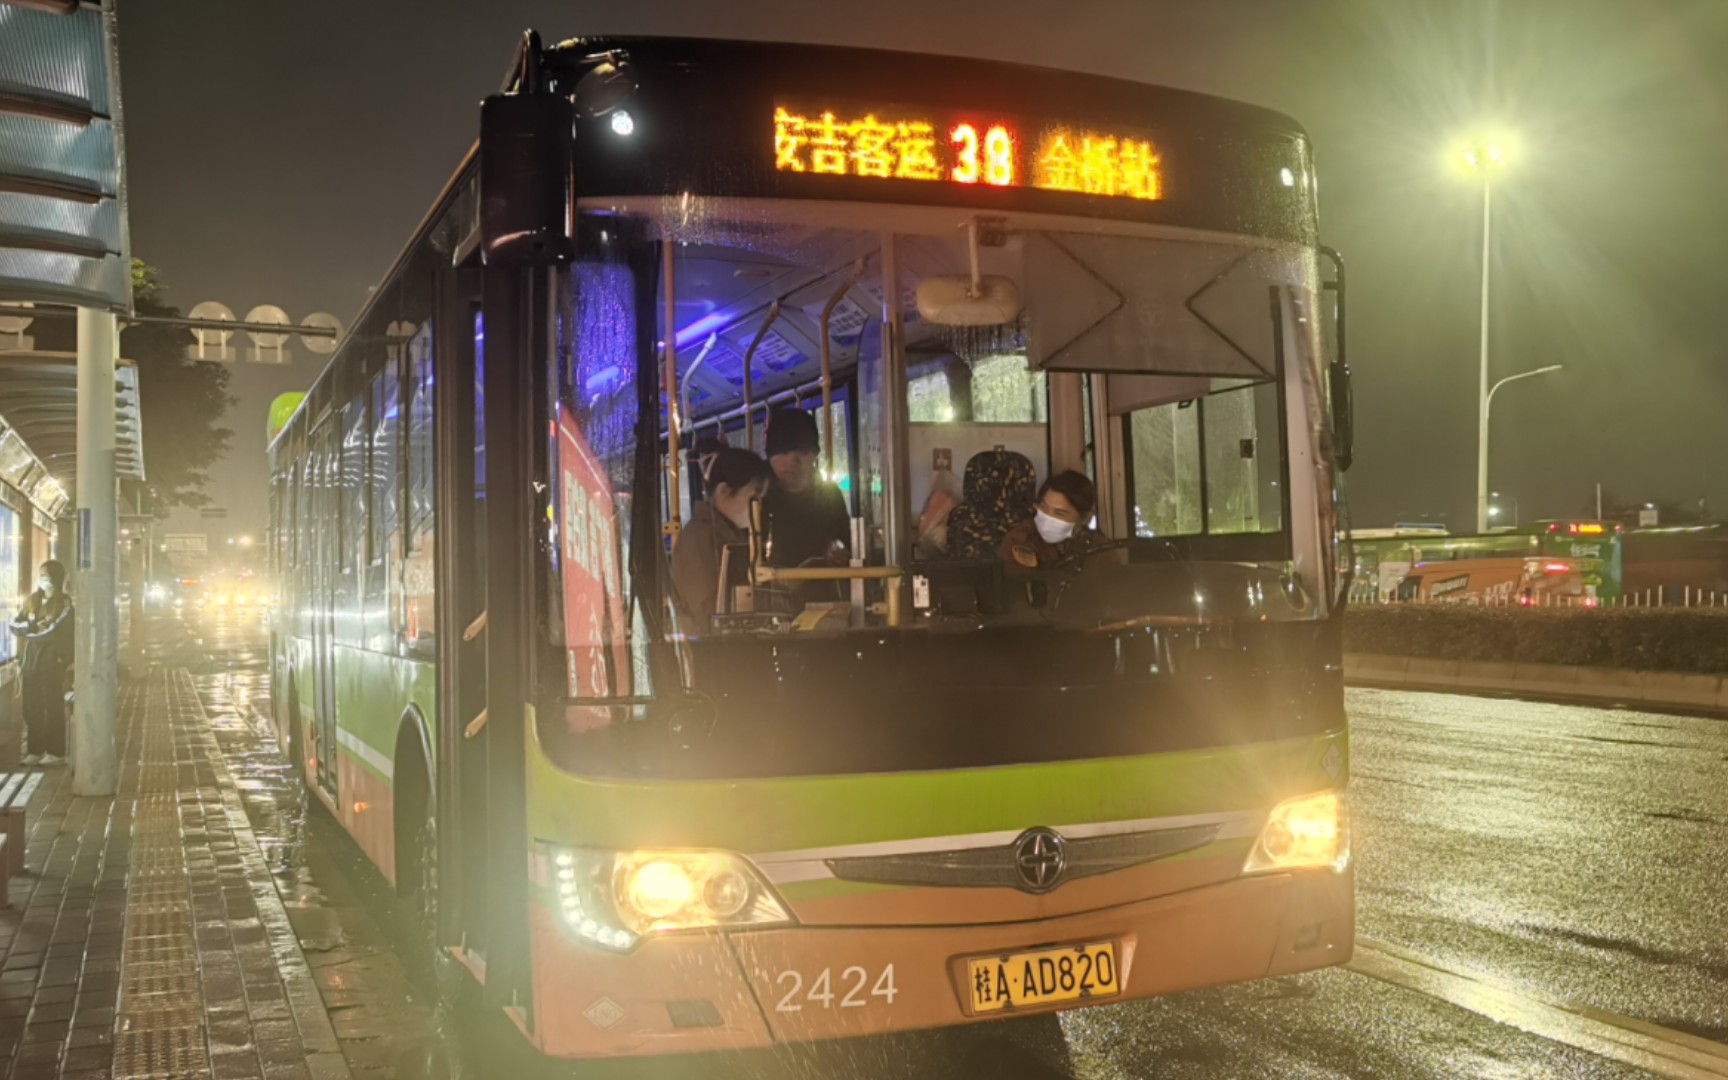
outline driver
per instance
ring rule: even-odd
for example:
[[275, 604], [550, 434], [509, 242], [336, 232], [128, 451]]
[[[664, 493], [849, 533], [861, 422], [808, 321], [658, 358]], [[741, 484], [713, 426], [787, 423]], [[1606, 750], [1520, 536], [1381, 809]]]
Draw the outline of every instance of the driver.
[[1032, 517], [1014, 526], [999, 545], [998, 552], [1008, 576], [1022, 576], [1038, 569], [1048, 569], [1071, 557], [1083, 554], [1100, 536], [1091, 526], [1096, 505], [1096, 490], [1092, 481], [1079, 471], [1067, 470], [1049, 476], [1038, 489]]

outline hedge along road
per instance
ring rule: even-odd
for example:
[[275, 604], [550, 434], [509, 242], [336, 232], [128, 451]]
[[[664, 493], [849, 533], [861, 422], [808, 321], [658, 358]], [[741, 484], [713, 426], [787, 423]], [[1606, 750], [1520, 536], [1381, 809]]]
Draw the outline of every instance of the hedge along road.
[[1457, 661], [1536, 664], [1718, 676], [1728, 672], [1728, 607], [1632, 609], [1534, 609], [1438, 604], [1352, 605], [1345, 614], [1344, 631], [1346, 653]]

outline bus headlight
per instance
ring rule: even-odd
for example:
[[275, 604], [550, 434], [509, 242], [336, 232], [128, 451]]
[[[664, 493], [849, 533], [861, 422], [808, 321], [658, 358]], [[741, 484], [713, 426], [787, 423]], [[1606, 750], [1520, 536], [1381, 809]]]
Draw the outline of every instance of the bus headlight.
[[1326, 868], [1341, 870], [1348, 865], [1350, 854], [1348, 810], [1342, 791], [1330, 790], [1286, 800], [1274, 807], [1242, 870], [1245, 874]]
[[589, 943], [619, 951], [632, 950], [644, 936], [675, 931], [787, 925], [794, 921], [771, 887], [745, 859], [722, 851], [645, 851], [615, 852], [586, 849], [551, 848], [552, 888], [567, 929]]
[[624, 901], [623, 907], [645, 919], [655, 921], [674, 919], [689, 909], [696, 898], [696, 882], [692, 867], [683, 862], [662, 858], [657, 858], [634, 865], [626, 870], [620, 883]]

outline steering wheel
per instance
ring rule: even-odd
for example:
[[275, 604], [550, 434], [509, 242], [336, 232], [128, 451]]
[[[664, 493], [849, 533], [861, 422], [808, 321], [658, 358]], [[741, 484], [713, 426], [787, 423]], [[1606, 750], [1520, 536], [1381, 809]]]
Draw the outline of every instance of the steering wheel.
[[1100, 553], [1127, 548], [1132, 544], [1133, 540], [1125, 538], [1105, 540], [1087, 546], [1082, 550], [1077, 550], [1063, 557], [1050, 567], [1050, 571], [1077, 571], [1082, 561]]

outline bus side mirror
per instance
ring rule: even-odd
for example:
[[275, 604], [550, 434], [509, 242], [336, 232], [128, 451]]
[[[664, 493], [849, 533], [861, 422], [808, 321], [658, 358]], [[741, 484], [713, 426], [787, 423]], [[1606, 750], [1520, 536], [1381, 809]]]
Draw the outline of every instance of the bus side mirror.
[[517, 93], [490, 95], [481, 105], [480, 166], [480, 227], [484, 260], [487, 265], [545, 265], [567, 260], [573, 251], [571, 190], [574, 108], [567, 98], [551, 93]]
[[1334, 347], [1328, 369], [1328, 378], [1335, 460], [1339, 471], [1348, 471], [1353, 460], [1354, 422], [1352, 375], [1347, 361], [1346, 340], [1346, 283], [1344, 263], [1336, 249], [1322, 246], [1318, 251], [1333, 265], [1333, 280], [1322, 283], [1322, 290], [1333, 295], [1332, 339]]
[[1335, 457], [1340, 472], [1349, 470], [1353, 460], [1353, 437], [1354, 433], [1353, 394], [1350, 368], [1340, 358], [1331, 362], [1329, 374], [1332, 420], [1334, 435]]

